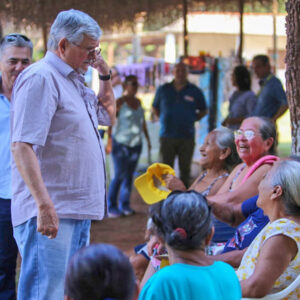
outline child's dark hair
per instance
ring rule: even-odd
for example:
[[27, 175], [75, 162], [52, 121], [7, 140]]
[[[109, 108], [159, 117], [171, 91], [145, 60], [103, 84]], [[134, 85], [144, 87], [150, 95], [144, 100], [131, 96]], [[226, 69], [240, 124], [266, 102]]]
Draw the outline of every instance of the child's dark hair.
[[131, 265], [127, 256], [114, 246], [107, 244], [93, 244], [78, 251], [72, 258], [69, 264], [65, 281], [65, 295], [66, 295], [75, 300], [102, 300], [110, 298], [110, 299], [123, 300], [132, 300], [136, 291], [135, 276]]
[[163, 238], [168, 245], [176, 250], [184, 250], [201, 249], [204, 245], [204, 240], [211, 232], [213, 224], [212, 224], [210, 208], [209, 208], [205, 197], [201, 194], [195, 191], [180, 192], [176, 191], [170, 194], [165, 200], [151, 207], [150, 214], [157, 231], [157, 234]]

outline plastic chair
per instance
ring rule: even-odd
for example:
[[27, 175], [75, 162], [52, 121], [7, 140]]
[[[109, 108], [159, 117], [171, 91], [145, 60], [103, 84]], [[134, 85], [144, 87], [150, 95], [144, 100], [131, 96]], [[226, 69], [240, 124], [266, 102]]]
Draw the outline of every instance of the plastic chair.
[[269, 294], [264, 297], [260, 298], [242, 298], [242, 300], [259, 300], [257, 299], [264, 300], [277, 300], [282, 299], [287, 296], [300, 285], [300, 273], [291, 284], [287, 287], [281, 291], [273, 294]]

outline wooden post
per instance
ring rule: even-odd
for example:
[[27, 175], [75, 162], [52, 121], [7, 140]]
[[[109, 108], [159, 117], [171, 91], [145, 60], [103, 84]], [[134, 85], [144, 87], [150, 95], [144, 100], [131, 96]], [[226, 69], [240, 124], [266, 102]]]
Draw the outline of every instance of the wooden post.
[[187, 0], [183, 0], [183, 20], [184, 22], [183, 27], [184, 25], [183, 31], [184, 49], [184, 57], [187, 57], [188, 55], [188, 36], [187, 23], [188, 5]]
[[277, 27], [276, 20], [278, 9], [278, 0], [273, 0], [273, 7], [272, 11], [273, 19], [273, 55], [272, 60], [273, 58], [273, 65], [274, 69], [273, 71], [276, 76], [278, 60], [277, 45]]
[[240, 29], [239, 40], [239, 44], [237, 52], [237, 57], [240, 64], [244, 63], [243, 62], [243, 56], [242, 58], [243, 53], [243, 49], [244, 35], [243, 25], [244, 7], [244, 0], [239, 0], [239, 4], [240, 20]]

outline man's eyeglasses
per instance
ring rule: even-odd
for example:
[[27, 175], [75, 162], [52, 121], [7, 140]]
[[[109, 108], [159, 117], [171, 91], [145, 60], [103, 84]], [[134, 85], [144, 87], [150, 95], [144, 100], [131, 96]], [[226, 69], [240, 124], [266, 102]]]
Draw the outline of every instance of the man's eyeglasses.
[[9, 43], [14, 42], [20, 39], [22, 39], [26, 42], [30, 43], [31, 45], [31, 43], [30, 39], [26, 37], [27, 36], [21, 34], [13, 33], [14, 34], [10, 34], [5, 36], [1, 39], [0, 44], [1, 45], [5, 43]]
[[92, 49], [83, 47], [74, 43], [71, 43], [74, 45], [87, 52], [88, 56], [93, 55], [99, 54], [101, 53], [101, 49], [102, 48], [98, 47]]
[[252, 140], [256, 135], [260, 135], [260, 134], [255, 132], [252, 130], [246, 130], [244, 131], [240, 129], [235, 131], [234, 130], [234, 135], [235, 139], [242, 139], [240, 138], [244, 137], [248, 140]]

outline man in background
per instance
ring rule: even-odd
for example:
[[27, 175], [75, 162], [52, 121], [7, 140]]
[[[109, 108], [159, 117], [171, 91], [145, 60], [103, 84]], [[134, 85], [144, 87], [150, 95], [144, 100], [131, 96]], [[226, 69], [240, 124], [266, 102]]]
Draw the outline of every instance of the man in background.
[[3, 37], [0, 42], [0, 69], [1, 73], [0, 86], [0, 172], [0, 300], [12, 300], [16, 299], [15, 285], [16, 263], [18, 251], [16, 243], [13, 234], [13, 230], [11, 220], [11, 161], [10, 138], [10, 102], [13, 85], [18, 75], [31, 63], [33, 46], [31, 41], [25, 36], [20, 34], [10, 34]]
[[259, 80], [260, 89], [257, 95], [257, 103], [255, 107], [253, 112], [253, 116], [258, 116], [269, 117], [275, 122], [280, 116], [284, 114], [288, 107], [286, 95], [281, 82], [275, 75], [271, 73], [271, 67], [269, 57], [265, 55], [256, 55], [252, 61], [252, 67], [254, 72]]
[[194, 139], [195, 133], [194, 123], [207, 114], [207, 110], [203, 92], [196, 86], [188, 81], [188, 67], [181, 62], [175, 65], [174, 74], [174, 80], [159, 87], [156, 93], [152, 107], [154, 113], [160, 120], [160, 153], [162, 162], [173, 167], [175, 158], [178, 157], [180, 173], [180, 178], [187, 188], [189, 186], [190, 170], [195, 143]]

